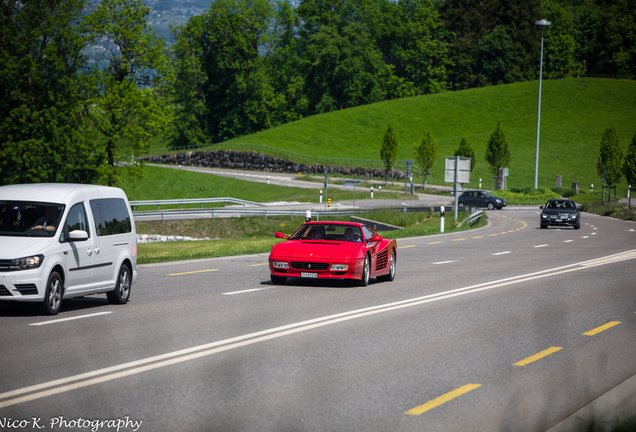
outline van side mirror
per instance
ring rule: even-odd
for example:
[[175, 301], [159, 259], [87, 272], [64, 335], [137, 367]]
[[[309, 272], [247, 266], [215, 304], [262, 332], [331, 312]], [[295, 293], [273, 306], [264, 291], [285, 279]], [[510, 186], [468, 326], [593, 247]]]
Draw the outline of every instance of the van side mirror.
[[88, 234], [86, 231], [82, 230], [74, 230], [69, 233], [68, 237], [68, 241], [84, 241], [88, 239]]
[[543, 204], [541, 207], [540, 205], [540, 209], [543, 209], [544, 208]]

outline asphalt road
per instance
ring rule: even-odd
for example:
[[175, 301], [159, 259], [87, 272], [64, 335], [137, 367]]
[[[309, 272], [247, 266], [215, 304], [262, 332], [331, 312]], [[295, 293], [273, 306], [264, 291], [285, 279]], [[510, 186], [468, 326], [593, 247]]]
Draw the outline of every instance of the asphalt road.
[[81, 429], [72, 421], [120, 421], [121, 430], [172, 431], [539, 431], [548, 429], [589, 402], [636, 374], [635, 342], [636, 338], [636, 224], [584, 213], [581, 229], [538, 229], [538, 209], [509, 209], [489, 212], [490, 226], [470, 232], [398, 240], [397, 276], [394, 282], [374, 282], [365, 288], [344, 282], [321, 283], [296, 279], [283, 286], [271, 285], [264, 255], [141, 266], [129, 305], [110, 306], [103, 295], [67, 301], [58, 317], [42, 317], [27, 306], [1, 305], [0, 430], [7, 419], [24, 421], [17, 430], [70, 430], [117, 430], [89, 422]]

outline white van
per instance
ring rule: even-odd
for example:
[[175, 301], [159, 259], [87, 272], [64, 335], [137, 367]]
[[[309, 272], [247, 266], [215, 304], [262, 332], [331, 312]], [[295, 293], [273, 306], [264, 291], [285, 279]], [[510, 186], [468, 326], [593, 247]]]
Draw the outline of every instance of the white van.
[[128, 200], [124, 192], [118, 188], [90, 185], [68, 184], [25, 184], [0, 187], [0, 302], [40, 302], [45, 313], [52, 315], [59, 313], [62, 299], [105, 293], [111, 304], [126, 304], [130, 297], [131, 287], [136, 281], [137, 242], [134, 222]]

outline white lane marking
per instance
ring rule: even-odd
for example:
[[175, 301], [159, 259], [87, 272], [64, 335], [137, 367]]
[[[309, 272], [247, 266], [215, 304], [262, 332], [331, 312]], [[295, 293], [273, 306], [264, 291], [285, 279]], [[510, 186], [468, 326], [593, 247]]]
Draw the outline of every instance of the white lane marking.
[[597, 228], [595, 227], [592, 229], [597, 230]]
[[32, 326], [38, 326], [58, 323], [68, 321], [85, 318], [93, 317], [102, 315], [111, 314], [112, 310], [107, 312], [102, 312], [84, 315], [72, 317], [58, 319], [49, 321], [45, 321], [36, 323], [32, 323], [28, 325]]
[[510, 251], [504, 251], [506, 252], [493, 253], [492, 255], [494, 256], [508, 254], [512, 252]]
[[573, 242], [573, 240], [565, 240], [564, 242], [566, 243], [571, 242]]
[[594, 232], [592, 233], [590, 234], [592, 235], [596, 235], [596, 233]]
[[445, 264], [450, 263], [457, 262], [457, 260], [450, 260], [452, 261], [447, 261], [439, 262], [431, 263], [434, 265]]
[[541, 245], [537, 245], [533, 247], [535, 248], [547, 247], [549, 245], [547, 244], [543, 244]]
[[584, 236], [581, 238], [585, 239], [589, 238], [589, 236]]
[[262, 288], [258, 288], [245, 290], [232, 292], [227, 292], [221, 294], [225, 295], [229, 295], [240, 294], [245, 293], [271, 289], [275, 287], [264, 287]]
[[614, 263], [636, 258], [636, 249], [600, 258], [527, 274], [516, 276], [428, 295], [312, 319], [189, 348], [92, 371], [6, 392], [0, 394], [0, 408], [11, 406], [128, 376], [208, 356], [222, 352], [326, 326], [369, 316], [447, 299], [547, 277], [576, 271], [592, 267]]

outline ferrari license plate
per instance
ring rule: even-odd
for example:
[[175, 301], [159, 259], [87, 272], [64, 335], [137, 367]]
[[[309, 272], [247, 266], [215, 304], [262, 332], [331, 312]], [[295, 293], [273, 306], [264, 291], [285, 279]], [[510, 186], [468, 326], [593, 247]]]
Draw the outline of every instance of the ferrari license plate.
[[316, 273], [305, 272], [301, 272], [301, 277], [306, 278], [317, 278], [318, 274]]

